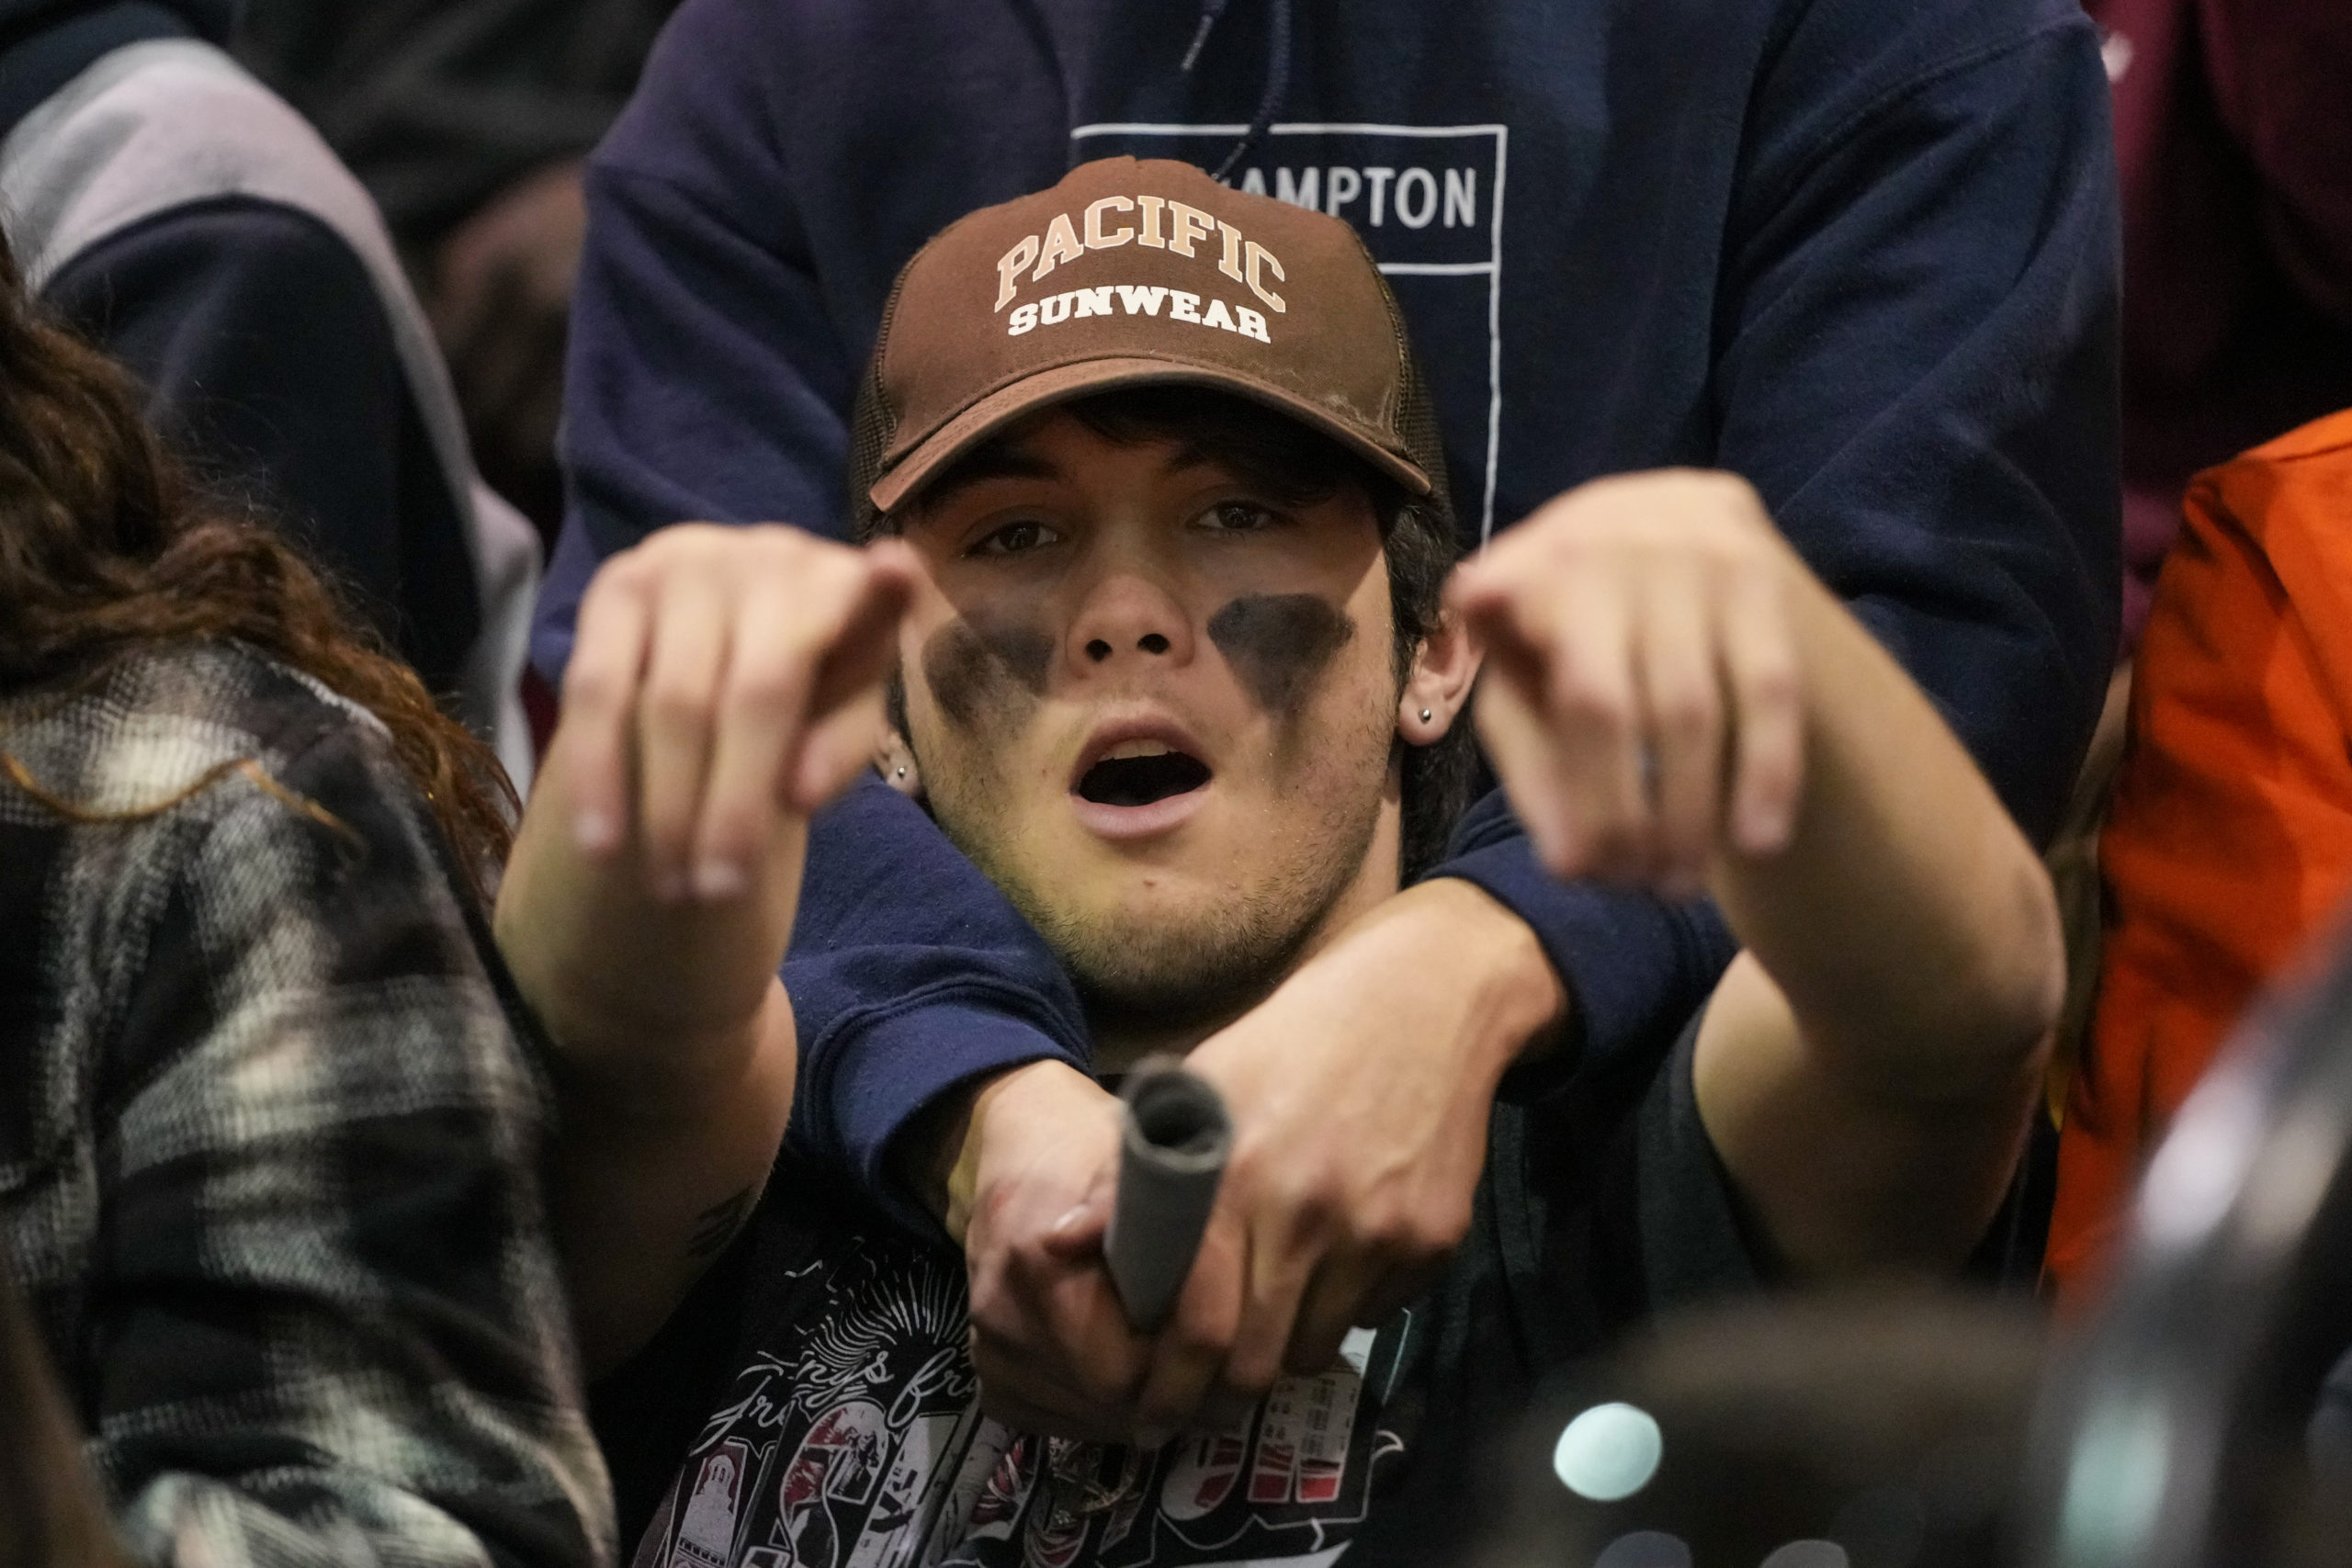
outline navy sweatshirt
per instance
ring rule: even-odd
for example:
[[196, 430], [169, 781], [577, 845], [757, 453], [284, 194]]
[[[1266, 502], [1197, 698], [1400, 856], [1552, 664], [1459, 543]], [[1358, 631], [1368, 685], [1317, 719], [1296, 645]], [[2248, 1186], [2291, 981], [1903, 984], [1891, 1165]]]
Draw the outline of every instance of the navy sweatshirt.
[[[1923, 683], [2030, 832], [2053, 825], [2098, 708], [2116, 645], [2119, 594], [2115, 429], [2116, 217], [2105, 85], [2093, 30], [2072, 0], [686, 0], [588, 174], [591, 227], [573, 325], [564, 449], [572, 503], [535, 632], [534, 659], [560, 674], [577, 599], [596, 561], [671, 521], [779, 519], [841, 533], [846, 412], [894, 273], [927, 237], [967, 210], [1049, 185], [1074, 162], [1115, 153], [1182, 157], [1353, 221], [1392, 280], [1437, 393], [1453, 489], [1471, 543], [1594, 475], [1684, 463], [1733, 469], [1753, 481], [1794, 546]], [[933, 1095], [973, 1072], [1048, 1055], [1083, 1060], [1083, 1020], [1036, 936], [915, 807], [871, 784], [821, 818], [786, 976], [801, 1027], [804, 1076], [792, 1136], [882, 1196], [888, 1140]], [[1531, 923], [1574, 994], [1585, 1058], [1666, 1049], [1733, 950], [1714, 912], [1549, 879], [1498, 795], [1473, 808], [1442, 870], [1490, 891]], [[1179, 68], [1207, 12], [1217, 16], [1190, 72]]]

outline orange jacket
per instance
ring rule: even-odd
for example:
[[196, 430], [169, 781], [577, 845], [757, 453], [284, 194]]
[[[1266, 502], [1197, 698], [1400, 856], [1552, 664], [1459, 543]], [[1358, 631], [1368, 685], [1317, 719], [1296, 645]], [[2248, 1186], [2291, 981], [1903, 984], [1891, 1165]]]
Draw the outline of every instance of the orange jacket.
[[2131, 735], [2099, 852], [2109, 894], [2099, 990], [2085, 1061], [2069, 1091], [2048, 1258], [2064, 1300], [2079, 1302], [2092, 1286], [2145, 1156], [2260, 986], [2290, 961], [2352, 887], [2352, 411], [2322, 419], [2196, 478], [2184, 500], [2185, 526], [2161, 573], [2139, 655], [2131, 710]]

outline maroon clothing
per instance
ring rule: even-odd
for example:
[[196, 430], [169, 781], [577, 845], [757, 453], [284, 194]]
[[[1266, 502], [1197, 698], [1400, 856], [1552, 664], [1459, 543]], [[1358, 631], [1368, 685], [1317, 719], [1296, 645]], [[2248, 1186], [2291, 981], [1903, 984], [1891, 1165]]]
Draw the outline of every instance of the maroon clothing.
[[2157, 568], [2178, 526], [2180, 497], [2191, 474], [2326, 412], [2352, 405], [2352, 5], [2337, 0], [2086, 0], [2102, 31], [2114, 105], [2124, 218], [2123, 466], [2127, 559], [2125, 646], [2135, 643]]

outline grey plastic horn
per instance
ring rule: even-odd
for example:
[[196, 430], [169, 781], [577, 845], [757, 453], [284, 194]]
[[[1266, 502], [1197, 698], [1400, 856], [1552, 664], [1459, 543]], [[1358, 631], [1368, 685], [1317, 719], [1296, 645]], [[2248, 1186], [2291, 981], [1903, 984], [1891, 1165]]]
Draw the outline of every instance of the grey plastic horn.
[[1154, 1057], [1143, 1062], [1125, 1078], [1120, 1168], [1115, 1204], [1104, 1243], [1107, 1265], [1129, 1324], [1140, 1332], [1154, 1332], [1165, 1323], [1191, 1270], [1231, 1148], [1231, 1125], [1222, 1099], [1211, 1085], [1170, 1058]]
[[2199, 1568], [2290, 1562], [2284, 1479], [2309, 1472], [2312, 1411], [2352, 1336], [2352, 950], [2340, 929], [2324, 971], [2260, 1007], [2185, 1104], [2149, 1167], [2129, 1218], [2128, 1241], [2108, 1302], [2065, 1358], [2042, 1403], [2029, 1460], [2020, 1553], [2025, 1568]]

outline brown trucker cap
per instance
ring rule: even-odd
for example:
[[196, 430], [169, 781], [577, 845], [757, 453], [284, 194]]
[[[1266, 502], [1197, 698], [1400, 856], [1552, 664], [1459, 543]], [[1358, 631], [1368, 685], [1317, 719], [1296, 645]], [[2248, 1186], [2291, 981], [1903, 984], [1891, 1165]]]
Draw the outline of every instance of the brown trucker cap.
[[1433, 414], [1394, 298], [1357, 234], [1340, 219], [1221, 186], [1187, 163], [1118, 157], [1080, 164], [1052, 188], [969, 214], [935, 236], [903, 269], [888, 301], [854, 420], [850, 495], [861, 536], [948, 465], [998, 431], [1036, 410], [1097, 391], [1148, 383], [1188, 383], [1230, 392], [1290, 415], [1331, 438], [1417, 496], [1445, 501], [1442, 450]]

